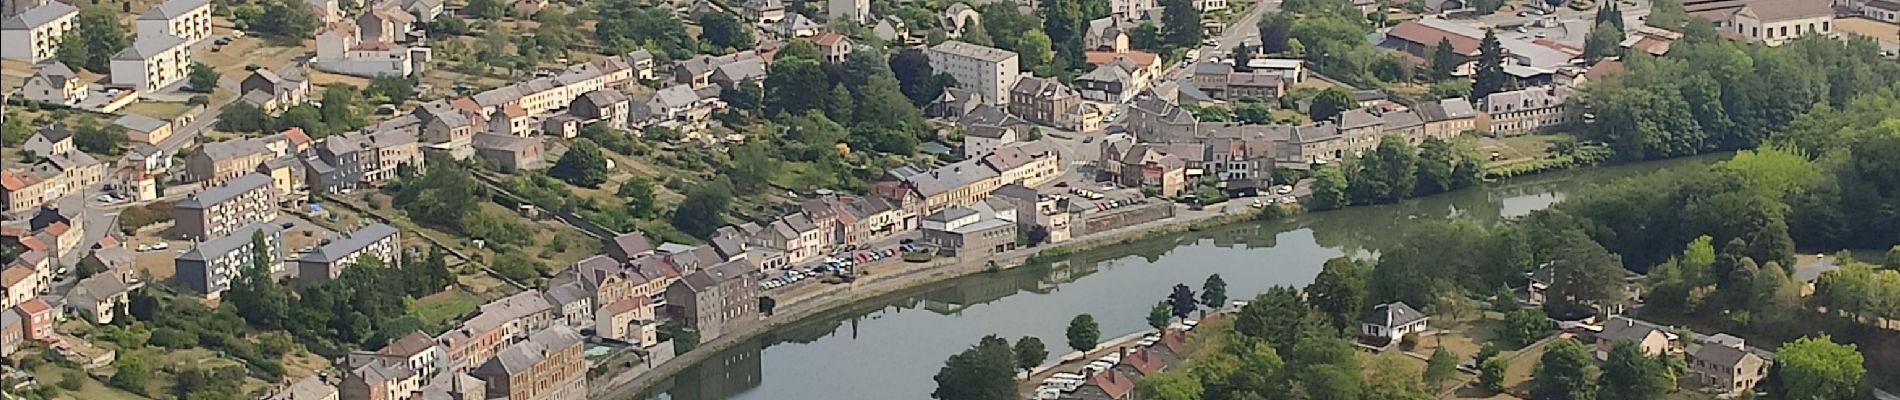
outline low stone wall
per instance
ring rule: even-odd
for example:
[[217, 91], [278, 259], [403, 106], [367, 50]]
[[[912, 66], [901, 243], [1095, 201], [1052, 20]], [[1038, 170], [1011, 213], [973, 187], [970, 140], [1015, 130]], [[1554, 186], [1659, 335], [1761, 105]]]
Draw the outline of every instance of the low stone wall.
[[1079, 231], [1075, 232], [1075, 236], [1079, 236], [1108, 231], [1145, 223], [1162, 220], [1174, 217], [1176, 208], [1175, 204], [1162, 201], [1156, 201], [1150, 203], [1103, 212], [1085, 216], [1078, 226]]

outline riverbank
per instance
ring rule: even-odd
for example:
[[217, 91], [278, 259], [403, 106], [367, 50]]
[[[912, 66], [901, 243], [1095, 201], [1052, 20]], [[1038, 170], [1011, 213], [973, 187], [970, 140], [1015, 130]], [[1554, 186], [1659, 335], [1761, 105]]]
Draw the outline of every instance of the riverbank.
[[1009, 269], [1031, 264], [1038, 254], [1068, 254], [1155, 236], [1177, 233], [1251, 220], [1255, 210], [1241, 206], [1236, 211], [1228, 208], [1238, 202], [1205, 206], [1203, 210], [1181, 210], [1172, 218], [1144, 223], [1084, 236], [1059, 244], [1015, 250], [985, 259], [947, 259], [890, 273], [873, 275], [856, 283], [781, 302], [773, 315], [743, 326], [729, 328], [728, 333], [637, 375], [619, 374], [605, 381], [595, 380], [590, 386], [590, 398], [631, 398], [652, 385], [718, 353], [776, 328], [849, 305], [905, 291], [929, 284], [988, 271]]

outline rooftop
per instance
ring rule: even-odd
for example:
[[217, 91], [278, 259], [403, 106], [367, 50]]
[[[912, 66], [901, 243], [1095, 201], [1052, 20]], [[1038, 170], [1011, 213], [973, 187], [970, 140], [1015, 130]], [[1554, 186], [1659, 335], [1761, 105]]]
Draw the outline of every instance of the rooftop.
[[201, 209], [229, 200], [247, 192], [270, 185], [272, 181], [270, 177], [259, 173], [248, 173], [216, 186], [204, 189], [198, 192], [188, 195], [186, 199], [177, 203], [176, 208]]
[[929, 48], [934, 52], [941, 52], [993, 62], [1000, 62], [1017, 57], [1016, 53], [1006, 50], [958, 41], [950, 40]]
[[330, 263], [362, 250], [383, 239], [397, 235], [398, 231], [393, 227], [380, 223], [373, 223], [320, 247], [303, 256], [299, 261], [303, 262]]

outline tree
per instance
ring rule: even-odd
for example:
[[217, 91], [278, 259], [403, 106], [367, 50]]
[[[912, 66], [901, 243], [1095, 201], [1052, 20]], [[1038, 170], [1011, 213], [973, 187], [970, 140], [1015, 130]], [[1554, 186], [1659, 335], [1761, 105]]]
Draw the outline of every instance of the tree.
[[1030, 336], [1025, 336], [1018, 339], [1014, 346], [1014, 352], [1016, 363], [1016, 367], [1023, 370], [1026, 374], [1042, 363], [1048, 356], [1048, 352], [1044, 344], [1039, 338]]
[[1590, 378], [1591, 360], [1587, 350], [1577, 341], [1570, 339], [1562, 339], [1550, 344], [1536, 366], [1531, 385], [1531, 398], [1557, 400], [1591, 400], [1596, 398], [1596, 386]]
[[318, 110], [324, 124], [331, 133], [337, 132], [354, 131], [367, 125], [367, 121], [358, 110], [362, 104], [362, 96], [359, 90], [354, 86], [343, 84], [333, 84], [325, 87], [321, 97], [322, 103]]
[[1266, 12], [1262, 16], [1257, 25], [1262, 43], [1262, 52], [1269, 54], [1281, 54], [1290, 50], [1289, 41], [1289, 34], [1294, 22], [1290, 15], [1279, 12]]
[[270, 266], [278, 263], [262, 231], [253, 232], [251, 240], [251, 262], [244, 267], [244, 272], [233, 282], [227, 295], [228, 301], [237, 306], [238, 314], [251, 324], [268, 328], [281, 328], [285, 326], [284, 317], [289, 314], [291, 300], [287, 292], [272, 279]]
[[1309, 203], [1314, 210], [1329, 210], [1341, 208], [1349, 204], [1347, 193], [1348, 185], [1345, 175], [1341, 172], [1339, 167], [1331, 164], [1313, 166], [1312, 199]]
[[1624, 38], [1624, 32], [1609, 22], [1600, 22], [1586, 35], [1584, 54], [1588, 63], [1593, 63], [1603, 58], [1616, 56], [1621, 48], [1620, 44]]
[[[1080, 0], [1049, 0], [1041, 2], [1042, 33], [1046, 34], [1056, 52], [1055, 65], [1065, 68], [1078, 68], [1084, 65], [1083, 44], [1084, 29], [1087, 19], [1083, 18]], [[1027, 39], [1028, 29], [1017, 35], [1008, 35], [1009, 32], [999, 30], [991, 34], [996, 38], [1010, 37]], [[1019, 39], [1006, 48], [1021, 53], [1026, 50]], [[984, 24], [990, 24], [987, 16]]]
[[91, 122], [81, 122], [74, 131], [73, 143], [79, 150], [90, 153], [109, 155], [118, 155], [123, 151], [123, 147], [128, 140], [122, 128], [115, 125], [111, 126], [101, 126]]
[[928, 57], [923, 51], [916, 49], [903, 49], [893, 55], [889, 61], [889, 68], [899, 83], [901, 92], [915, 105], [923, 105], [935, 100], [940, 95], [944, 85], [938, 85], [937, 75], [930, 66]]
[[1476, 101], [1496, 92], [1502, 91], [1509, 83], [1510, 78], [1503, 70], [1503, 50], [1494, 30], [1487, 30], [1485, 36], [1480, 43], [1480, 52], [1471, 97], [1472, 101]]
[[82, 68], [97, 73], [109, 73], [109, 60], [129, 44], [125, 27], [119, 23], [118, 15], [108, 8], [100, 7], [84, 7], [73, 21], [73, 28], [63, 36], [56, 53], [58, 59], [69, 66]]
[[1189, 0], [1163, 0], [1159, 2], [1164, 8], [1162, 18], [1162, 35], [1165, 43], [1176, 48], [1187, 48], [1201, 45], [1203, 31], [1200, 22], [1201, 15], [1199, 10], [1195, 8]]
[[1551, 328], [1552, 322], [1540, 311], [1532, 309], [1520, 309], [1506, 314], [1503, 321], [1503, 331], [1501, 337], [1507, 341], [1517, 346], [1524, 346], [1534, 342]]
[[1443, 384], [1457, 375], [1457, 355], [1442, 346], [1435, 349], [1428, 360], [1427, 365], [1422, 375], [1422, 380], [1435, 392], [1442, 390]]
[[1315, 309], [1326, 316], [1335, 332], [1345, 332], [1355, 327], [1358, 320], [1364, 310], [1367, 293], [1367, 280], [1372, 271], [1370, 262], [1353, 259], [1349, 257], [1338, 257], [1327, 260], [1324, 264], [1321, 271], [1305, 289], [1307, 299]]
[[644, 177], [635, 177], [623, 183], [616, 191], [616, 195], [625, 200], [630, 215], [640, 219], [654, 215], [658, 206], [654, 184], [651, 179]]
[[1312, 99], [1309, 108], [1309, 114], [1313, 120], [1317, 121], [1333, 119], [1346, 111], [1359, 108], [1358, 102], [1351, 92], [1339, 87], [1332, 87], [1322, 91]]
[[755, 193], [770, 187], [769, 179], [779, 168], [779, 160], [772, 158], [769, 153], [768, 145], [762, 141], [751, 141], [730, 150], [732, 161], [725, 167], [725, 173], [732, 182], [734, 187], [742, 193]]
[[1157, 302], [1150, 310], [1147, 316], [1146, 320], [1150, 327], [1158, 330], [1166, 327], [1172, 318], [1171, 307], [1168, 301], [1164, 300]]
[[1429, 63], [1431, 74], [1431, 79], [1438, 80], [1450, 79], [1454, 74], [1462, 59], [1455, 51], [1454, 45], [1446, 37], [1433, 46], [1430, 52], [1432, 56]]
[[1201, 303], [1207, 307], [1217, 309], [1226, 305], [1227, 297], [1226, 290], [1228, 285], [1219, 274], [1211, 274], [1204, 282], [1202, 286]]
[[589, 188], [596, 187], [606, 181], [607, 169], [607, 160], [596, 143], [586, 138], [577, 138], [568, 150], [549, 171], [549, 175], [575, 185]]
[[463, 9], [464, 12], [473, 17], [488, 20], [497, 20], [503, 17], [507, 13], [506, 8], [506, 3], [499, 0], [470, 0]]
[[698, 185], [688, 191], [686, 197], [674, 212], [670, 220], [671, 224], [682, 232], [700, 238], [707, 238], [719, 227], [724, 225], [723, 216], [730, 204], [731, 198], [731, 185], [722, 180]]
[[1130, 43], [1131, 47], [1142, 50], [1153, 51], [1157, 51], [1164, 50], [1166, 46], [1162, 41], [1160, 28], [1148, 21], [1145, 21], [1133, 28], [1130, 34]]
[[1451, 143], [1435, 137], [1428, 137], [1421, 142], [1418, 150], [1417, 163], [1417, 176], [1414, 194], [1420, 196], [1444, 192], [1461, 188], [1458, 184], [1464, 183], [1462, 179], [1453, 178], [1455, 172], [1456, 154]]
[[1416, 189], [1418, 174], [1418, 154], [1405, 139], [1397, 136], [1384, 136], [1374, 150], [1360, 158], [1356, 175], [1349, 182], [1349, 188], [1355, 203], [1390, 203], [1411, 196]]
[[1827, 335], [1815, 337], [1803, 337], [1780, 347], [1775, 363], [1780, 399], [1837, 399], [1842, 400], [1854, 398], [1866, 374], [1863, 357], [1854, 344], [1837, 344]]
[[1201, 379], [1192, 374], [1181, 372], [1164, 372], [1148, 376], [1136, 383], [1135, 390], [1137, 394], [1136, 398], [1147, 400], [1202, 400], [1206, 390]]
[[1047, 72], [1043, 69], [1052, 66], [1053, 43], [1051, 38], [1041, 30], [1029, 30], [1019, 39], [1016, 52], [1020, 55], [1020, 63], [1022, 68], [1026, 70]]
[[1675, 373], [1659, 358], [1650, 356], [1642, 352], [1641, 347], [1632, 342], [1621, 341], [1614, 344], [1602, 368], [1602, 373], [1597, 384], [1598, 392], [1596, 398], [1602, 400], [1654, 400], [1662, 398], [1674, 390], [1676, 383]]
[[1291, 353], [1293, 345], [1309, 335], [1310, 329], [1309, 321], [1306, 316], [1307, 308], [1299, 292], [1295, 288], [1284, 286], [1275, 286], [1260, 294], [1240, 310], [1234, 324], [1235, 333], [1249, 337], [1261, 339], [1275, 346], [1275, 350], [1284, 353]]
[[1286, 368], [1294, 383], [1303, 389], [1311, 399], [1357, 399], [1363, 396], [1365, 389], [1362, 369], [1357, 361], [1355, 348], [1343, 338], [1314, 338], [1300, 341], [1294, 345], [1286, 363]]
[[187, 84], [191, 90], [202, 93], [209, 93], [215, 90], [219, 79], [219, 74], [209, 65], [199, 62], [193, 62], [190, 67], [187, 78]]
[[1193, 290], [1184, 284], [1178, 284], [1173, 287], [1169, 296], [1169, 301], [1171, 309], [1171, 314], [1176, 317], [1185, 319], [1198, 309], [1198, 307]]
[[701, 38], [717, 49], [739, 49], [750, 48], [755, 42], [752, 34], [751, 27], [744, 25], [727, 13], [703, 13], [697, 20], [702, 29]]
[[1491, 392], [1503, 392], [1504, 388], [1503, 383], [1509, 364], [1508, 360], [1502, 356], [1494, 356], [1483, 358], [1480, 364], [1478, 380], [1480, 386]]
[[116, 363], [116, 371], [108, 381], [108, 385], [139, 394], [146, 394], [151, 376], [151, 372], [142, 359], [135, 357], [122, 357]]
[[1077, 351], [1085, 352], [1092, 349], [1098, 344], [1100, 337], [1099, 327], [1091, 314], [1079, 314], [1071, 320], [1066, 331], [1066, 335], [1069, 347]]
[[274, 0], [266, 2], [257, 22], [251, 28], [267, 37], [281, 41], [292, 41], [312, 38], [316, 30], [322, 23], [312, 10], [299, 1], [291, 0]]
[[386, 74], [373, 77], [363, 91], [363, 95], [381, 99], [384, 104], [401, 104], [414, 97], [416, 83], [413, 78]]
[[950, 357], [933, 378], [938, 387], [930, 395], [937, 400], [1013, 400], [1017, 398], [1015, 372], [1016, 356], [1006, 340], [994, 335], [989, 335], [980, 340], [978, 344]]

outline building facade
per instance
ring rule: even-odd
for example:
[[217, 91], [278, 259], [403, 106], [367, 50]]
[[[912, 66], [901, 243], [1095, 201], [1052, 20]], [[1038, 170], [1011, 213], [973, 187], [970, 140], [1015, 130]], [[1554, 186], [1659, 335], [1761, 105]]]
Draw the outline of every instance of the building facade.
[[1021, 74], [1017, 55], [1010, 51], [952, 40], [930, 47], [927, 53], [933, 71], [954, 77], [958, 87], [974, 92], [988, 104], [1001, 104], [1008, 102], [1010, 90], [1020, 78]]
[[231, 234], [240, 228], [251, 224], [271, 222], [279, 216], [276, 198], [269, 175], [250, 173], [189, 195], [175, 206], [173, 213], [176, 224], [173, 229], [175, 235], [190, 239], [207, 240]]

